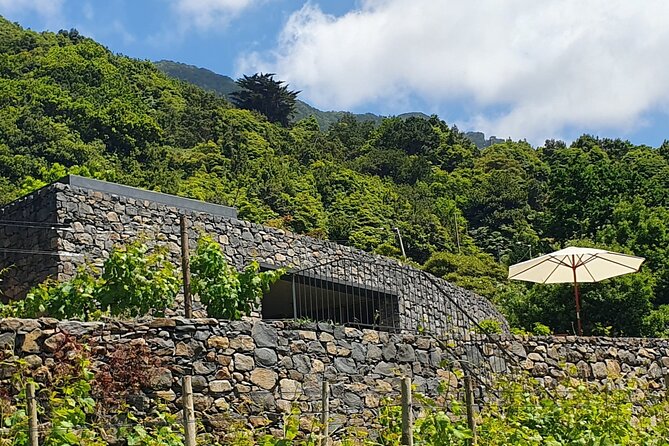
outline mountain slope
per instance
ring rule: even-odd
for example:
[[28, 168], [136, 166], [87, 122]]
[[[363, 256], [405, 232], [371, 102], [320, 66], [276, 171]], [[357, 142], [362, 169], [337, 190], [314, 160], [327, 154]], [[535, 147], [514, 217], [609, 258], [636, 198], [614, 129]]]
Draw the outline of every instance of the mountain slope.
[[171, 77], [179, 79], [196, 85], [206, 90], [211, 91], [226, 97], [231, 93], [240, 89], [232, 78], [215, 73], [207, 69], [181, 63], [166, 60], [162, 60], [154, 63], [159, 70]]
[[[154, 63], [158, 68], [167, 75], [198, 86], [206, 90], [214, 92], [227, 98], [229, 94], [239, 89], [234, 80], [227, 76], [218, 74], [207, 69], [172, 61], [162, 60]], [[294, 122], [313, 115], [322, 130], [326, 130], [334, 123], [348, 113], [341, 111], [321, 111], [301, 100], [297, 100], [295, 114], [292, 118]], [[385, 117], [369, 113], [352, 115], [361, 122], [369, 121], [379, 124]], [[400, 118], [415, 117], [429, 118], [429, 116], [419, 112], [412, 112], [399, 115]]]
[[[198, 86], [208, 91], [214, 92], [227, 98], [229, 94], [239, 89], [234, 80], [227, 76], [219, 74], [207, 69], [168, 60], [162, 60], [154, 63], [158, 68], [167, 75]], [[327, 130], [330, 126], [345, 116], [348, 112], [338, 111], [322, 111], [298, 99], [296, 103], [296, 109], [292, 121], [297, 121], [310, 116], [314, 116], [322, 130]], [[482, 132], [467, 132], [466, 136], [480, 149], [499, 143], [505, 140], [492, 136], [487, 140]], [[384, 117], [370, 113], [363, 114], [352, 114], [356, 119], [363, 122], [371, 121], [376, 125], [380, 124]], [[429, 116], [420, 112], [411, 112], [397, 115], [401, 118], [418, 117], [428, 120]]]

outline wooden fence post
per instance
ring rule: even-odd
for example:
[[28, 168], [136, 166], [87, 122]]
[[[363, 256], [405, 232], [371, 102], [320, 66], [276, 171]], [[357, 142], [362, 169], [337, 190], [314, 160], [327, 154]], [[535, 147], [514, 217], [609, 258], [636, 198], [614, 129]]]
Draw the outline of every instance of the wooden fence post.
[[329, 446], [329, 417], [330, 419], [329, 403], [330, 389], [328, 381], [324, 380], [322, 383], [322, 412], [321, 416], [322, 430], [322, 437], [321, 446]]
[[181, 247], [182, 255], [182, 266], [183, 278], [184, 298], [185, 318], [192, 318], [192, 299], [190, 285], [190, 271], [189, 248], [189, 238], [187, 225], [187, 221], [185, 215], [180, 215], [180, 222]]
[[401, 443], [405, 446], [413, 446], [413, 418], [412, 399], [411, 378], [403, 378], [401, 384], [402, 382], [401, 392], [402, 390], [402, 436]]
[[185, 432], [185, 446], [196, 446], [196, 429], [194, 411], [193, 403], [192, 382], [191, 376], [183, 376], [182, 381], [182, 391], [183, 421]]
[[32, 382], [28, 382], [26, 385], [26, 389], [27, 409], [29, 420], [29, 436], [30, 446], [39, 446], [39, 434], [37, 412], [37, 406], [35, 394], [35, 384]]
[[669, 372], [668, 372], [664, 374], [665, 393], [665, 399], [668, 400], [669, 400]]
[[474, 402], [472, 381], [470, 375], [465, 375], [464, 379], [465, 391], [465, 398], [467, 414], [467, 419], [468, 425], [472, 433], [472, 437], [469, 443], [472, 446], [477, 445], [477, 434], [476, 427]]

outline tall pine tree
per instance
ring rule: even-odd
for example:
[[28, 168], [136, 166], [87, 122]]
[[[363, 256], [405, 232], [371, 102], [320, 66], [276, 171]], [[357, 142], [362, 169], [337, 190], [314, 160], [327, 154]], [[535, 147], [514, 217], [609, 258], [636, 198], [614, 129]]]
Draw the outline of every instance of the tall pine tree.
[[251, 76], [244, 76], [236, 81], [241, 90], [230, 95], [233, 102], [239, 107], [244, 109], [257, 111], [267, 117], [270, 122], [279, 123], [284, 126], [288, 126], [290, 118], [294, 112], [296, 99], [299, 91], [290, 91], [283, 81], [274, 80], [275, 73], [257, 73]]

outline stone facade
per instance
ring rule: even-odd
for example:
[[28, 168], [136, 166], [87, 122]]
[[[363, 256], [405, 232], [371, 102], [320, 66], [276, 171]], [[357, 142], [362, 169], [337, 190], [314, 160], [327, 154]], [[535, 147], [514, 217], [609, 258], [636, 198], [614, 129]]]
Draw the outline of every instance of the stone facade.
[[518, 337], [501, 339], [501, 346], [519, 359], [520, 367], [539, 379], [548, 387], [554, 387], [564, 376], [576, 376], [603, 384], [612, 383], [618, 386], [623, 386], [633, 380], [647, 387], [649, 391], [656, 392], [665, 389], [664, 375], [669, 371], [669, 339], [642, 338], [577, 337], [575, 336], [540, 336], [536, 337]]
[[7, 269], [4, 274], [0, 274], [0, 297], [4, 294], [11, 297], [25, 295], [32, 285], [42, 282], [48, 277], [57, 277], [59, 272], [58, 266], [62, 255], [58, 250], [62, 234], [59, 229], [50, 226], [51, 223], [57, 223], [57, 216], [54, 211], [56, 207], [56, 194], [54, 190], [49, 188], [43, 188], [0, 209], [0, 270]]
[[[388, 296], [396, 314], [389, 318], [395, 328], [414, 332], [420, 326], [440, 335], [459, 330], [469, 330], [475, 320], [498, 319], [507, 330], [503, 316], [484, 298], [394, 260], [330, 242], [240, 220], [228, 215], [215, 215], [181, 207], [181, 198], [168, 196], [164, 202], [131, 197], [135, 189], [87, 179], [85, 188], [72, 184], [55, 183], [24, 199], [5, 208], [5, 214], [23, 203], [34, 203], [26, 208], [19, 217], [26, 220], [45, 219], [63, 224], [66, 230], [50, 231], [47, 238], [11, 238], [4, 242], [7, 246], [50, 247], [59, 255], [29, 259], [39, 268], [15, 266], [16, 280], [2, 289], [11, 297], [19, 297], [31, 286], [47, 275], [53, 275], [60, 279], [70, 278], [78, 266], [86, 262], [100, 265], [116, 244], [143, 237], [148, 241], [167, 245], [175, 263], [180, 264], [180, 215], [186, 215], [190, 222], [190, 249], [195, 249], [197, 239], [202, 231], [212, 234], [222, 246], [230, 262], [240, 269], [254, 259], [268, 267], [285, 267], [315, 277], [325, 277], [344, 289], [367, 290]], [[11, 258], [0, 263], [0, 267], [11, 265]], [[330, 316], [324, 320], [338, 320]]]
[[[173, 318], [128, 322], [98, 322], [84, 323], [73, 321], [7, 319], [0, 321], [0, 348], [12, 350], [25, 359], [38, 377], [53, 364], [53, 352], [60, 338], [67, 334], [92, 345], [95, 368], [100, 369], [120, 345], [147, 346], [158, 362], [138, 395], [129, 400], [140, 411], [146, 411], [152, 401], [163, 400], [176, 412], [179, 408], [181, 376], [192, 375], [196, 415], [210, 429], [223, 427], [231, 415], [236, 414], [251, 422], [273, 416], [277, 421], [296, 404], [304, 414], [317, 414], [320, 410], [321, 384], [324, 379], [331, 383], [330, 405], [334, 425], [357, 424], [372, 426], [383, 400], [397, 401], [401, 377], [412, 377], [416, 392], [436, 397], [440, 383], [448, 383], [452, 399], [462, 384], [454, 369], [445, 364], [453, 364], [451, 352], [443, 350], [433, 338], [313, 323], [264, 322], [259, 320], [227, 321]], [[625, 385], [633, 379], [648, 385], [646, 391], [664, 395], [663, 374], [669, 364], [669, 339], [649, 339], [552, 337], [522, 337], [504, 336], [482, 345], [483, 361], [501, 361], [503, 371], [513, 371], [513, 366], [505, 362], [508, 356], [499, 354], [500, 348], [519, 360], [522, 367], [551, 387], [568, 372], [604, 384]]]

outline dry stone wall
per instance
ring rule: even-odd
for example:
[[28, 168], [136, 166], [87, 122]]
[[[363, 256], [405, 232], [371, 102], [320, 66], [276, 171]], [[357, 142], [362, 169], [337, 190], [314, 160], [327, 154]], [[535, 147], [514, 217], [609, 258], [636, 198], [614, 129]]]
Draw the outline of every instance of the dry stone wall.
[[57, 223], [56, 206], [56, 191], [52, 188], [43, 188], [0, 209], [0, 271], [6, 269], [5, 273], [0, 275], [0, 299], [3, 295], [11, 297], [25, 295], [32, 285], [42, 282], [48, 277], [58, 275], [58, 265], [60, 261], [58, 250], [60, 235], [57, 229], [48, 227], [48, 223]]
[[502, 339], [500, 345], [519, 359], [520, 367], [528, 372], [549, 387], [557, 386], [560, 380], [567, 376], [576, 376], [603, 384], [610, 383], [621, 386], [634, 381], [654, 393], [663, 390], [665, 386], [664, 377], [669, 369], [669, 339], [553, 336], [541, 337], [517, 337], [510, 339]]
[[[53, 351], [59, 340], [66, 333], [94, 346], [95, 368], [100, 369], [123, 343], [133, 347], [147, 346], [158, 363], [139, 394], [127, 400], [139, 411], [145, 411], [157, 400], [164, 400], [175, 412], [180, 406], [180, 380], [183, 375], [192, 375], [196, 415], [210, 429], [223, 428], [232, 416], [240, 416], [253, 423], [264, 424], [267, 418], [277, 421], [296, 404], [304, 414], [317, 414], [320, 410], [321, 384], [324, 379], [331, 383], [331, 408], [334, 425], [364, 424], [370, 427], [384, 400], [398, 398], [401, 377], [411, 376], [417, 392], [436, 397], [441, 381], [456, 389], [462, 385], [455, 372], [444, 364], [453, 364], [451, 355], [430, 338], [323, 324], [269, 323], [250, 319], [236, 322], [201, 319], [174, 318], [129, 322], [98, 322], [84, 323], [73, 321], [7, 319], [0, 321], [0, 348], [13, 351], [24, 358], [36, 376], [53, 365]], [[597, 382], [623, 386], [633, 380], [644, 384], [645, 391], [664, 395], [663, 375], [669, 365], [669, 339], [651, 339], [550, 337], [501, 337], [483, 346], [481, 361], [505, 361], [506, 355], [499, 355], [500, 348], [517, 358], [523, 368], [549, 386], [555, 386], [565, 374], [572, 373]], [[505, 373], [519, 373], [508, 362], [504, 368]]]

